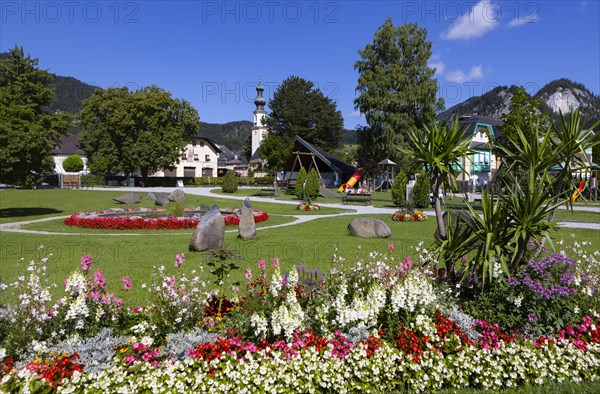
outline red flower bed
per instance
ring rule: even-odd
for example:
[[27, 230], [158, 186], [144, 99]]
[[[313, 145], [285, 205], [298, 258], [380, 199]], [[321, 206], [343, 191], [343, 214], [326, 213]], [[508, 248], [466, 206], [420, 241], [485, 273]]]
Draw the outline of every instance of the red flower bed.
[[[108, 216], [86, 217], [81, 217], [79, 213], [75, 213], [64, 220], [64, 225], [87, 228], [98, 229], [125, 230], [146, 229], [150, 230], [159, 229], [179, 229], [194, 228], [199, 224], [199, 219], [169, 217], [163, 218], [145, 218], [122, 216]], [[238, 215], [232, 214], [224, 217], [225, 225], [235, 226], [239, 225], [240, 220]], [[269, 219], [269, 215], [265, 212], [255, 211], [254, 216], [255, 223], [263, 222]]]

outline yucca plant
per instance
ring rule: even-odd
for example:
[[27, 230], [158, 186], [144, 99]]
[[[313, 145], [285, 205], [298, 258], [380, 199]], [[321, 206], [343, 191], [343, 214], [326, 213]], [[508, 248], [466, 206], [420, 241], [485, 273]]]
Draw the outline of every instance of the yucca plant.
[[450, 179], [456, 177], [455, 166], [459, 167], [461, 171], [465, 171], [461, 163], [463, 157], [471, 153], [470, 138], [464, 138], [465, 129], [458, 126], [458, 117], [450, 124], [443, 124], [437, 121], [429, 126], [424, 126], [422, 131], [414, 129], [408, 132], [408, 136], [412, 144], [412, 148], [408, 147], [397, 147], [411, 159], [416, 169], [423, 169], [429, 178], [431, 191], [433, 198], [439, 234], [444, 239], [446, 235], [446, 230], [442, 216], [442, 202], [438, 194], [440, 187], [451, 189]]

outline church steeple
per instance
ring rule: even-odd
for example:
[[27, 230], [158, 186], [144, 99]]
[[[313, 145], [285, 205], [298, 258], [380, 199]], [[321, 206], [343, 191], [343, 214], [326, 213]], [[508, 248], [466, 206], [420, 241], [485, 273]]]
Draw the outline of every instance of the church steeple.
[[254, 101], [256, 108], [253, 112], [254, 116], [254, 124], [251, 132], [252, 132], [251, 140], [252, 140], [251, 154], [253, 155], [259, 147], [262, 141], [266, 137], [267, 129], [264, 123], [264, 120], [266, 116], [266, 112], [264, 108], [266, 104], [266, 100], [263, 96], [264, 89], [260, 79], [257, 88], [256, 86], [257, 95]]
[[266, 101], [263, 96], [264, 89], [259, 79], [259, 83], [256, 89], [257, 93], [257, 95], [254, 101], [255, 104], [257, 108], [257, 110], [264, 110], [264, 106], [266, 105]]

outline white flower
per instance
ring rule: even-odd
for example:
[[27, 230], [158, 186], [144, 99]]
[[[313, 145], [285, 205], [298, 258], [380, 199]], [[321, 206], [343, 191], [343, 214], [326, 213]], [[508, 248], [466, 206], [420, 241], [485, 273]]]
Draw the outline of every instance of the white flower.
[[148, 336], [144, 336], [141, 341], [140, 343], [144, 344], [142, 345], [150, 346], [152, 345], [154, 340], [150, 337]]

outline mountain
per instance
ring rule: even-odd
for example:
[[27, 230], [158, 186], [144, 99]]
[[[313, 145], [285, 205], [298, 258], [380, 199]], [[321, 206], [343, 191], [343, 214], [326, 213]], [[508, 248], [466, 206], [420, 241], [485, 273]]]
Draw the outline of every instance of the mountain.
[[600, 96], [595, 95], [591, 92], [583, 85], [567, 79], [561, 79], [550, 82], [534, 95], [542, 100], [542, 111], [550, 114], [552, 118], [558, 119], [560, 111], [564, 114], [569, 113], [571, 108], [576, 110], [578, 107], [582, 115], [589, 121], [600, 119]]
[[75, 114], [79, 114], [83, 107], [82, 102], [93, 94], [97, 87], [75, 79], [77, 78], [60, 76], [52, 74], [54, 84], [56, 88], [55, 92], [56, 100], [50, 105], [50, 109], [54, 112], [60, 111]]
[[459, 115], [478, 115], [497, 119], [501, 119], [503, 115], [508, 113], [511, 99], [516, 86], [499, 86], [480, 96], [475, 96], [470, 98], [463, 102], [451, 107], [437, 116], [438, 120], [447, 121], [455, 114]]
[[200, 128], [199, 133], [202, 135], [212, 139], [219, 145], [224, 145], [233, 150], [238, 151], [248, 140], [251, 136], [251, 130], [253, 126], [253, 122], [244, 120], [240, 121], [234, 121], [222, 124], [200, 122]]
[[[584, 118], [588, 120], [589, 125], [600, 118], [600, 96], [594, 94], [582, 84], [566, 79], [559, 79], [546, 84], [533, 96], [541, 99], [542, 103], [538, 109], [542, 112], [548, 114], [552, 120], [558, 121], [560, 110], [564, 114], [568, 113], [570, 108], [579, 108]], [[480, 96], [473, 97], [442, 112], [437, 116], [438, 120], [447, 121], [454, 115], [478, 115], [497, 119], [501, 119], [504, 114], [508, 113], [511, 99], [516, 86], [499, 86]]]

